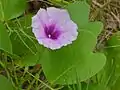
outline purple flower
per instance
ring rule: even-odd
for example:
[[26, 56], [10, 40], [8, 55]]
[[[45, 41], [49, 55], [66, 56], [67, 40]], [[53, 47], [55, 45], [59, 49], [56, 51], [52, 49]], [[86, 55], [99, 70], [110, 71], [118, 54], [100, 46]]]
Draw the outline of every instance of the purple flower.
[[78, 34], [77, 30], [78, 28], [76, 24], [71, 20], [69, 15], [67, 11], [63, 9], [53, 8], [55, 7], [50, 7], [45, 10], [46, 9], [40, 9], [35, 16], [32, 17], [32, 28], [33, 28], [32, 30], [39, 43], [40, 44], [44, 45], [44, 46], [53, 50], [58, 49], [62, 47], [72, 43], [72, 41], [76, 40]]

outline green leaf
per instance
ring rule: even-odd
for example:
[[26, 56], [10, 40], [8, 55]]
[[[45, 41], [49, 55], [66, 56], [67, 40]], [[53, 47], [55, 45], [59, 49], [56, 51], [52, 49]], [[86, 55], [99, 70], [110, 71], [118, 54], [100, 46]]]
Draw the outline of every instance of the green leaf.
[[[106, 58], [103, 53], [93, 53], [93, 50], [96, 44], [98, 34], [100, 33], [101, 29], [101, 23], [94, 23], [95, 26], [96, 24], [96, 28], [92, 28], [93, 25], [88, 25], [86, 29], [80, 29], [79, 35], [76, 41], [75, 40], [72, 44], [62, 48], [58, 50], [53, 51], [48, 49], [44, 52], [42, 59], [42, 64], [43, 70], [47, 78], [51, 83], [68, 84], [72, 84], [76, 82], [76, 77], [77, 75], [81, 82], [91, 77], [101, 70], [105, 64]], [[89, 24], [91, 24], [90, 22]]]
[[14, 90], [12, 85], [10, 81], [8, 80], [6, 79], [8, 78], [3, 77], [5, 76], [0, 75], [0, 89], [3, 90]]
[[33, 54], [29, 53], [31, 54], [23, 55], [25, 56], [21, 57], [19, 61], [17, 59], [16, 63], [21, 66], [34, 66], [37, 62], [39, 59], [39, 53]]
[[2, 21], [12, 19], [17, 17], [21, 15], [21, 13], [22, 15], [25, 10], [26, 6], [26, 1], [24, 0], [0, 0], [0, 12], [1, 10], [0, 15], [0, 20]]
[[8, 34], [7, 31], [2, 23], [0, 23], [0, 49], [1, 49], [8, 52], [12, 54], [12, 45]]
[[66, 8], [67, 8], [70, 15], [73, 21], [79, 25], [79, 27], [80, 27], [84, 25], [89, 22], [89, 11], [90, 13], [89, 9], [90, 11], [90, 6], [85, 2], [77, 2], [69, 4]]
[[94, 37], [99, 35], [101, 31], [103, 28], [103, 23], [97, 21], [95, 22], [88, 22], [88, 23], [81, 27], [79, 27], [90, 31], [90, 33], [92, 29], [92, 33], [94, 34]]

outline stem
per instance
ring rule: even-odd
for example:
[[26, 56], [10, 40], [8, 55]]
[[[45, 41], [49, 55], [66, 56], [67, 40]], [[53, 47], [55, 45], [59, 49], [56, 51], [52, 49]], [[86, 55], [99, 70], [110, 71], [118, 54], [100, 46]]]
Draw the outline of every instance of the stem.
[[14, 71], [13, 69], [14, 73], [15, 79], [17, 85], [19, 85], [18, 80], [16, 73], [14, 63], [12, 59], [12, 64]]
[[0, 63], [0, 65], [4, 68], [7, 74], [8, 79], [10, 80], [14, 88], [16, 88], [14, 83], [10, 75], [9, 71], [8, 71], [6, 66], [7, 66], [6, 62], [7, 64], [7, 53], [4, 53], [4, 54], [3, 58], [5, 62], [4, 64], [1, 60]]
[[56, 90], [54, 89], [45, 83], [41, 80], [35, 77], [34, 75], [27, 71], [28, 74], [40, 82], [45, 86], [51, 90]]
[[13, 31], [9, 26], [7, 22], [5, 22], [5, 24], [9, 31], [9, 37]]

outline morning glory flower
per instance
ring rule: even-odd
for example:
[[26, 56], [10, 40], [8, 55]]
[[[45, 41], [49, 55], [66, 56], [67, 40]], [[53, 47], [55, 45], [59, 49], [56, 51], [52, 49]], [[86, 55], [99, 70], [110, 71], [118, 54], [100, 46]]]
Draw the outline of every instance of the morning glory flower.
[[77, 39], [78, 34], [77, 29], [78, 29], [77, 24], [73, 22], [70, 18], [69, 13], [68, 14], [67, 10], [63, 9], [59, 9], [54, 7], [50, 7], [46, 9], [42, 9], [42, 8], [38, 11], [36, 15], [32, 17], [32, 31], [34, 34], [39, 43], [39, 44], [43, 45], [43, 46], [53, 50], [58, 49], [60, 49], [62, 47], [72, 43], [73, 41]]

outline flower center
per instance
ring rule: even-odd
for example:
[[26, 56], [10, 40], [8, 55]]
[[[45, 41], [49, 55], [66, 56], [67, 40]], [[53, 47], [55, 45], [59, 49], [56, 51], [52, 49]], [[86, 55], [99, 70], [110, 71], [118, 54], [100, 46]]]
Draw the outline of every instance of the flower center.
[[55, 26], [55, 24], [50, 24], [52, 25], [46, 26], [44, 27], [45, 33], [48, 39], [49, 38], [54, 40], [58, 39], [59, 35], [60, 37], [60, 32]]

